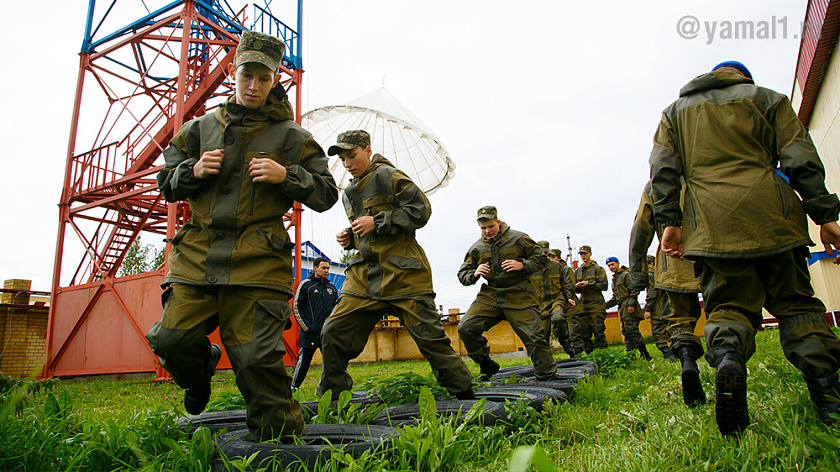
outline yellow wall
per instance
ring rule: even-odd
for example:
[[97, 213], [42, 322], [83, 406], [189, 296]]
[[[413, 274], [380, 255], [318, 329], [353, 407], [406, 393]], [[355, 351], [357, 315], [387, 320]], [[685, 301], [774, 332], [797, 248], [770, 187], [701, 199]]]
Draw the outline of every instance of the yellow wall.
[[[410, 335], [405, 329], [395, 324], [390, 327], [377, 326], [371, 334], [362, 354], [351, 362], [357, 362], [362, 363], [397, 360], [422, 360], [423, 358]], [[525, 351], [525, 347], [510, 327], [505, 320], [485, 333], [492, 354], [520, 351]], [[447, 335], [451, 340], [453, 348], [461, 356], [468, 355], [460, 339], [457, 330], [457, 316], [453, 316], [451, 321], [444, 321], [444, 327]], [[607, 317], [606, 324], [606, 336], [609, 344], [623, 343], [620, 328], [619, 317]], [[645, 320], [639, 325], [643, 336], [651, 337], [651, 328], [649, 320]], [[703, 337], [703, 329], [706, 319], [703, 313], [694, 332], [699, 336]], [[321, 365], [320, 349], [315, 355], [312, 361], [312, 365]], [[554, 348], [559, 350], [559, 346], [554, 340]]]

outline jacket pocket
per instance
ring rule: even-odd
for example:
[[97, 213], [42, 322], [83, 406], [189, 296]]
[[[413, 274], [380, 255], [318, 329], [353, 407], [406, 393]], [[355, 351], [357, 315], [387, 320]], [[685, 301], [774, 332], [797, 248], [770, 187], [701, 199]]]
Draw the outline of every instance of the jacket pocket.
[[778, 188], [780, 195], [782, 205], [783, 213], [784, 218], [787, 218], [790, 210], [790, 200], [787, 194], [787, 182], [785, 182], [784, 178], [775, 171], [773, 171], [773, 176]]
[[372, 216], [382, 211], [387, 211], [390, 207], [389, 203], [390, 195], [378, 195], [366, 198], [363, 201], [364, 215]]
[[287, 239], [282, 238], [271, 232], [263, 230], [258, 228], [255, 232], [257, 236], [265, 240], [272, 249], [279, 251], [285, 249], [290, 250], [294, 247], [294, 243], [292, 243]]
[[282, 337], [282, 331], [291, 327], [291, 309], [287, 300], [276, 298], [260, 298], [256, 300], [255, 314], [250, 347], [253, 351], [252, 361], [255, 363], [269, 356], [274, 352], [285, 352]]
[[691, 218], [691, 222], [692, 230], [696, 230], [697, 228], [695, 211], [693, 206], [693, 202], [691, 196], [691, 192], [686, 184], [685, 191], [685, 199], [684, 201], [686, 210], [689, 214]]
[[353, 256], [346, 263], [348, 268], [357, 264], [364, 262], [364, 258], [361, 254], [357, 254]]
[[187, 221], [177, 232], [173, 238], [165, 238], [164, 241], [169, 243], [173, 245], [173, 246], [177, 246], [189, 231], [199, 231], [200, 228], [188, 222]]
[[404, 269], [422, 269], [422, 262], [419, 258], [405, 257], [392, 254], [387, 257], [388, 262], [389, 262], [397, 267]]

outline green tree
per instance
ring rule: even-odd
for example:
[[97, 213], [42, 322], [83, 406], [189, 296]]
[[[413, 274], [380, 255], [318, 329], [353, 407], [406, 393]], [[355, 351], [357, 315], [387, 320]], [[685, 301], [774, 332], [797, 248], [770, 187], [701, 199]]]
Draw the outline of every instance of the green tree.
[[346, 264], [351, 258], [359, 253], [359, 251], [355, 250], [343, 250], [341, 254], [339, 262], [342, 263]]
[[143, 244], [139, 235], [132, 245], [128, 249], [120, 267], [119, 275], [124, 276], [148, 272], [155, 270], [164, 262], [165, 254], [165, 248], [156, 246], [152, 244]]

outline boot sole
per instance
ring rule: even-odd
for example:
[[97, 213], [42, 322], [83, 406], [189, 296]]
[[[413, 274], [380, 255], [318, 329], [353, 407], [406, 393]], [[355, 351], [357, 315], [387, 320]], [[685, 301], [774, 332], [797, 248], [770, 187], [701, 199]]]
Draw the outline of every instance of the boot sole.
[[682, 390], [684, 402], [688, 407], [695, 407], [706, 403], [707, 399], [701, 383], [698, 370], [684, 370], [681, 375], [682, 383]]
[[717, 425], [722, 435], [727, 436], [738, 436], [743, 430], [747, 428], [750, 422], [748, 411], [746, 393], [746, 369], [734, 362], [728, 362], [718, 367], [716, 374], [716, 404], [715, 408]]

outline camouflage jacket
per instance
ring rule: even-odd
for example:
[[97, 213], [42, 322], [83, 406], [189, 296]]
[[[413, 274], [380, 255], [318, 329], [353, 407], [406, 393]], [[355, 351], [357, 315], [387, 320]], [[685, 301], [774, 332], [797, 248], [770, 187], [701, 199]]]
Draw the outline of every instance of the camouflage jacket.
[[638, 292], [630, 288], [629, 277], [629, 269], [625, 266], [621, 266], [617, 272], [613, 274], [612, 281], [612, 287], [613, 295], [611, 299], [606, 302], [606, 307], [609, 308], [614, 306], [618, 306], [619, 310], [625, 310], [631, 306], [635, 307], [635, 315], [641, 316], [641, 309], [637, 300]]
[[[282, 219], [296, 200], [319, 212], [329, 209], [338, 199], [338, 189], [327, 166], [327, 159], [322, 149], [309, 133], [294, 122], [292, 108], [281, 85], [272, 90], [265, 106], [252, 110], [236, 104], [233, 96], [215, 112], [190, 121], [179, 130], [163, 153], [165, 161], [164, 169], [157, 174], [157, 183], [166, 201], [173, 202], [188, 199], [192, 216], [174, 236], [165, 283], [177, 282], [198, 285], [240, 285], [270, 288], [292, 295], [292, 244]], [[268, 157], [284, 165], [287, 171], [286, 180], [279, 184], [251, 182], [248, 170], [250, 159]], [[219, 174], [202, 179], [196, 178], [192, 171], [203, 152], [223, 148], [224, 156]]]
[[576, 288], [576, 291], [581, 294], [580, 298], [583, 311], [599, 311], [605, 309], [605, 300], [602, 292], [609, 288], [605, 270], [597, 264], [594, 260], [590, 260], [590, 265], [582, 265], [577, 268], [575, 272], [576, 280], [580, 282], [585, 280], [589, 282], [588, 286], [581, 288]]
[[564, 307], [567, 314], [577, 313], [582, 309], [582, 305], [576, 293], [575, 285], [577, 281], [575, 271], [572, 267], [567, 264], [566, 261], [561, 259], [560, 263], [565, 275], [565, 281], [569, 289], [570, 299], [575, 301], [575, 306], [573, 307], [568, 304]]
[[[548, 265], [548, 259], [540, 247], [526, 234], [512, 229], [506, 223], [501, 222], [499, 234], [493, 239], [481, 238], [470, 247], [458, 272], [458, 278], [464, 286], [474, 285], [479, 279], [474, 273], [478, 266], [486, 262], [490, 263], [490, 273], [484, 277], [487, 282], [482, 285], [475, 302], [501, 308], [514, 308], [518, 309], [532, 307], [538, 310], [540, 302], [535, 289], [528, 279], [531, 275], [540, 271]], [[524, 269], [520, 271], [505, 272], [501, 267], [501, 262], [510, 259], [524, 263]]]
[[[806, 212], [817, 225], [838, 220], [840, 202], [835, 194], [829, 194], [824, 184], [825, 170], [806, 129], [800, 122], [787, 97], [771, 90], [755, 86], [752, 80], [735, 73], [720, 70], [699, 76], [684, 86], [677, 101], [664, 110], [650, 157], [652, 193], [656, 198], [653, 208], [656, 221], [666, 226], [681, 226], [686, 257], [754, 258], [785, 252], [794, 248], [812, 244], [806, 224]], [[685, 179], [685, 212], [680, 204], [681, 176]]]
[[359, 254], [349, 259], [342, 293], [370, 299], [389, 300], [412, 297], [423, 294], [433, 294], [432, 275], [431, 268], [423, 248], [416, 242], [415, 231], [427, 224], [432, 212], [430, 204], [422, 190], [413, 183], [410, 178], [381, 155], [375, 154], [368, 169], [361, 177], [351, 180], [342, 197], [347, 216], [350, 222], [362, 216], [373, 216], [375, 227], [373, 233], [360, 237], [354, 234], [351, 247], [359, 250]]
[[[655, 221], [653, 211], [654, 197], [651, 193], [651, 187], [649, 182], [643, 191], [630, 236], [629, 251], [630, 277], [631, 287], [637, 291], [645, 290], [648, 286], [648, 267], [646, 259], [648, 250], [653, 240], [655, 235], [661, 240], [664, 227]], [[687, 259], [678, 259], [666, 256], [661, 249], [661, 244], [657, 244], [656, 255], [653, 278], [656, 284], [655, 288], [673, 292], [690, 293], [700, 293], [699, 279], [694, 276], [694, 263]]]
[[558, 306], [565, 309], [568, 303], [567, 300], [571, 298], [571, 285], [567, 279], [567, 275], [561, 263], [549, 259], [549, 265], [544, 269], [538, 272], [531, 274], [530, 279], [537, 293], [537, 296], [540, 301], [540, 310], [550, 312], [555, 310]]

